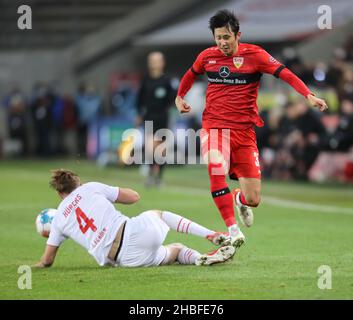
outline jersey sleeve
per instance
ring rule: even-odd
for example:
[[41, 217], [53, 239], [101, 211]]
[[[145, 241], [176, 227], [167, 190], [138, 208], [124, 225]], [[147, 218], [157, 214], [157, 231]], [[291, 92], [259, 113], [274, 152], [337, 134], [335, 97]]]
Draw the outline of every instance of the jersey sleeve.
[[300, 79], [283, 65], [274, 58], [267, 52], [261, 48], [256, 54], [256, 61], [258, 68], [259, 72], [271, 74], [278, 78], [279, 78], [286, 82], [291, 86], [299, 93], [305, 97], [309, 94], [312, 93], [302, 80]]
[[205, 71], [204, 63], [205, 53], [206, 55], [205, 51], [204, 51], [200, 53], [194, 62], [192, 66], [191, 71], [197, 75], [202, 75]]
[[65, 241], [67, 238], [60, 230], [57, 224], [57, 220], [54, 218], [51, 225], [49, 237], [47, 241], [47, 245], [49, 245], [59, 247], [63, 241]]
[[108, 200], [113, 203], [116, 202], [117, 199], [119, 194], [119, 187], [115, 187], [111, 186], [101, 183], [96, 182], [92, 182], [90, 183], [89, 183], [91, 187], [93, 187], [95, 192], [97, 192], [101, 194]]
[[255, 54], [256, 56], [256, 60], [258, 72], [271, 74], [277, 77], [278, 77], [280, 72], [286, 67], [274, 58], [267, 52], [263, 49], [262, 48]]
[[183, 98], [185, 96], [192, 86], [193, 85], [196, 78], [196, 74], [191, 70], [193, 69], [187, 69], [189, 70], [185, 73], [180, 82], [178, 90], [177, 95]]
[[187, 70], [187, 71], [182, 78], [180, 82], [179, 87], [177, 94], [179, 96], [183, 98], [185, 96], [192, 86], [197, 76], [202, 75], [205, 71], [204, 66], [204, 62], [205, 50], [198, 55], [198, 56], [190, 69]]

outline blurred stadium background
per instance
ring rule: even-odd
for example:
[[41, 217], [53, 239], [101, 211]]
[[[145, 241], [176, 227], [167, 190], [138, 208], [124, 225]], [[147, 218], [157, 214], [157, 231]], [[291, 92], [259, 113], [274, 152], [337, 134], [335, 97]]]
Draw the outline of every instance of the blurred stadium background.
[[[1, 4], [0, 59], [0, 93], [1, 97], [0, 120], [0, 157], [86, 157], [97, 160], [100, 155], [114, 154], [120, 143], [122, 130], [133, 126], [136, 113], [136, 96], [141, 78], [146, 70], [146, 55], [153, 50], [161, 50], [167, 58], [166, 71], [172, 76], [176, 87], [180, 78], [203, 48], [214, 44], [208, 27], [208, 18], [219, 8], [235, 9], [241, 21], [242, 41], [261, 45], [303, 79], [317, 95], [327, 99], [331, 111], [323, 115], [307, 108], [291, 88], [270, 76], [264, 76], [258, 102], [267, 126], [258, 131], [264, 176], [279, 179], [308, 179], [319, 182], [330, 180], [353, 181], [353, 157], [351, 149], [353, 142], [353, 63], [352, 4], [350, 0], [326, 1], [332, 10], [332, 30], [318, 28], [320, 1], [260, 1], [256, 0], [238, 1], [188, 0], [175, 2], [152, 0], [113, 1], [77, 0], [53, 1], [37, 0], [20, 2], [2, 0]], [[188, 97], [195, 111], [190, 117], [180, 117], [171, 105], [170, 129], [182, 127], [200, 127], [206, 81], [199, 81]], [[17, 25], [19, 4], [28, 4], [32, 9], [32, 30], [18, 30]], [[111, 157], [101, 157], [104, 165]], [[324, 165], [331, 162], [330, 168]]]
[[[67, 298], [230, 298], [352, 298], [351, 247], [353, 160], [353, 6], [352, 0], [296, 0], [60, 0], [0, 0], [0, 185], [2, 191], [0, 197], [1, 233], [3, 240], [12, 246], [3, 246], [0, 267], [5, 280], [0, 285], [3, 298], [59, 298], [64, 297], [50, 286], [58, 278], [60, 290], [68, 292]], [[146, 71], [146, 58], [149, 51], [158, 50], [165, 54], [167, 63], [166, 72], [173, 77], [176, 89], [180, 78], [191, 65], [199, 52], [213, 43], [207, 20], [216, 11], [223, 8], [234, 10], [240, 19], [242, 41], [260, 45], [295, 72], [317, 95], [327, 100], [330, 110], [323, 114], [309, 108], [292, 88], [271, 76], [263, 76], [258, 103], [266, 125], [257, 132], [264, 179], [264, 200], [253, 228], [245, 231], [249, 239], [248, 246], [240, 254], [236, 272], [228, 265], [224, 272], [190, 270], [183, 272], [173, 267], [163, 271], [169, 279], [162, 285], [142, 282], [150, 276], [156, 279], [155, 270], [139, 271], [136, 279], [125, 270], [121, 274], [105, 270], [103, 276], [83, 251], [68, 243], [53, 274], [46, 273], [43, 281], [37, 272], [35, 278], [41, 290], [28, 293], [20, 292], [16, 287], [18, 265], [24, 263], [33, 264], [42, 252], [43, 240], [35, 234], [33, 224], [36, 214], [46, 207], [55, 207], [59, 201], [47, 186], [50, 168], [63, 167], [75, 170], [87, 181], [92, 179], [113, 184], [119, 182], [136, 189], [143, 195], [144, 203], [125, 210], [132, 215], [151, 207], [167, 207], [211, 227], [222, 228], [223, 224], [209, 195], [206, 169], [195, 166], [178, 166], [166, 169], [166, 186], [158, 190], [145, 190], [137, 167], [128, 168], [121, 163], [121, 139], [124, 129], [133, 127], [136, 114], [136, 97], [142, 77]], [[186, 98], [194, 108], [190, 116], [180, 116], [171, 104], [169, 129], [200, 127], [206, 80], [201, 77]], [[326, 295], [316, 287], [317, 268], [322, 263], [335, 267], [335, 289]], [[32, 30], [19, 30], [17, 7], [24, 3], [32, 8]], [[324, 3], [332, 8], [332, 30], [318, 28], [318, 7]], [[120, 280], [132, 284], [119, 293], [110, 280]], [[88, 282], [72, 287], [71, 280], [78, 274]], [[189, 290], [180, 284], [180, 277], [195, 284], [194, 290]], [[239, 287], [227, 288], [230, 274]], [[194, 239], [192, 243], [206, 251], [202, 240]], [[172, 235], [169, 240], [185, 242], [185, 238]], [[206, 283], [203, 279], [210, 281], [206, 291], [197, 285]], [[90, 266], [81, 272], [77, 271], [84, 263]], [[87, 289], [86, 294], [79, 290], [81, 285]], [[14, 227], [19, 235], [14, 239]], [[68, 276], [61, 275], [63, 269]]]

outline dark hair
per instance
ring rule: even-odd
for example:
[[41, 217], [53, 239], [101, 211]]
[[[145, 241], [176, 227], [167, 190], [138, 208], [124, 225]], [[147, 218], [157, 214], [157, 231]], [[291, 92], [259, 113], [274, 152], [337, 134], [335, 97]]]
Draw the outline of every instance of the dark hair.
[[235, 15], [235, 14], [227, 10], [219, 10], [215, 15], [210, 18], [209, 23], [209, 27], [212, 31], [213, 35], [215, 29], [218, 28], [226, 27], [229, 31], [232, 31], [235, 35], [238, 33], [239, 29], [239, 21]]
[[80, 186], [80, 179], [78, 175], [73, 172], [69, 170], [61, 169], [51, 170], [52, 174], [51, 179], [49, 183], [50, 186], [57, 191], [61, 193], [64, 193], [69, 194], [79, 186]]

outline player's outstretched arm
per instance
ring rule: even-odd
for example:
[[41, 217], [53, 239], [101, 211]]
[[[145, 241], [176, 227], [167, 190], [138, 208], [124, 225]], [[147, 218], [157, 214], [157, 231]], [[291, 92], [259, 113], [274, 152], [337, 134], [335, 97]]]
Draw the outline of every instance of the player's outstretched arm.
[[44, 253], [40, 260], [35, 266], [35, 267], [40, 268], [51, 267], [54, 262], [57, 252], [59, 247], [48, 245], [47, 245]]
[[319, 108], [319, 110], [323, 112], [324, 111], [328, 109], [328, 107], [325, 101], [325, 100], [318, 98], [314, 95], [300, 78], [296, 76], [293, 72], [286, 68], [284, 68], [280, 71], [279, 76], [279, 78], [286, 82], [307, 99], [311, 106]]
[[119, 188], [119, 193], [116, 201], [115, 201], [116, 203], [127, 204], [132, 204], [137, 202], [140, 198], [139, 194], [135, 191], [131, 189], [125, 188]]

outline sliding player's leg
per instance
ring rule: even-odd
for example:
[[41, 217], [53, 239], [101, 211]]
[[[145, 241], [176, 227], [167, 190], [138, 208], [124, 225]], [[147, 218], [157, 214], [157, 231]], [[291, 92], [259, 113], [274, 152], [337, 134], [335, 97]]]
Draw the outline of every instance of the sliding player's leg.
[[178, 262], [181, 264], [185, 264], [194, 265], [196, 261], [201, 255], [200, 253], [195, 250], [192, 249], [187, 247], [180, 243], [175, 243], [164, 246], [166, 250], [166, 254], [165, 258], [162, 262], [161, 265], [173, 264], [173, 263]]
[[[169, 228], [177, 228], [182, 224], [182, 220], [186, 220], [184, 228], [192, 231], [194, 235], [204, 236], [210, 232], [214, 234], [214, 232], [185, 218], [168, 211], [151, 210], [141, 214], [135, 218], [131, 219], [135, 225], [134, 229], [133, 236], [129, 235], [130, 249], [130, 257], [135, 256], [134, 260], [140, 260], [140, 264], [145, 266], [170, 264], [176, 261], [182, 264], [211, 265], [211, 264], [223, 262], [231, 258], [235, 252], [234, 248], [230, 246], [224, 246], [208, 254], [201, 254], [195, 250], [178, 243], [167, 246], [162, 246]], [[219, 239], [230, 242], [229, 236], [220, 235]]]
[[232, 258], [235, 252], [235, 248], [232, 246], [224, 246], [217, 249], [212, 252], [204, 254], [201, 254], [195, 250], [187, 247], [179, 243], [175, 243], [163, 247], [166, 249], [166, 256], [160, 265], [165, 265], [172, 264], [176, 262], [183, 265], [196, 265], [200, 266], [205, 265], [210, 265], [224, 262]]
[[168, 226], [168, 227], [177, 232], [182, 233], [190, 234], [204, 238], [210, 241], [216, 245], [225, 245], [229, 243], [229, 237], [226, 233], [213, 231], [205, 227], [182, 216], [172, 212], [168, 211], [157, 211], [159, 216]]

